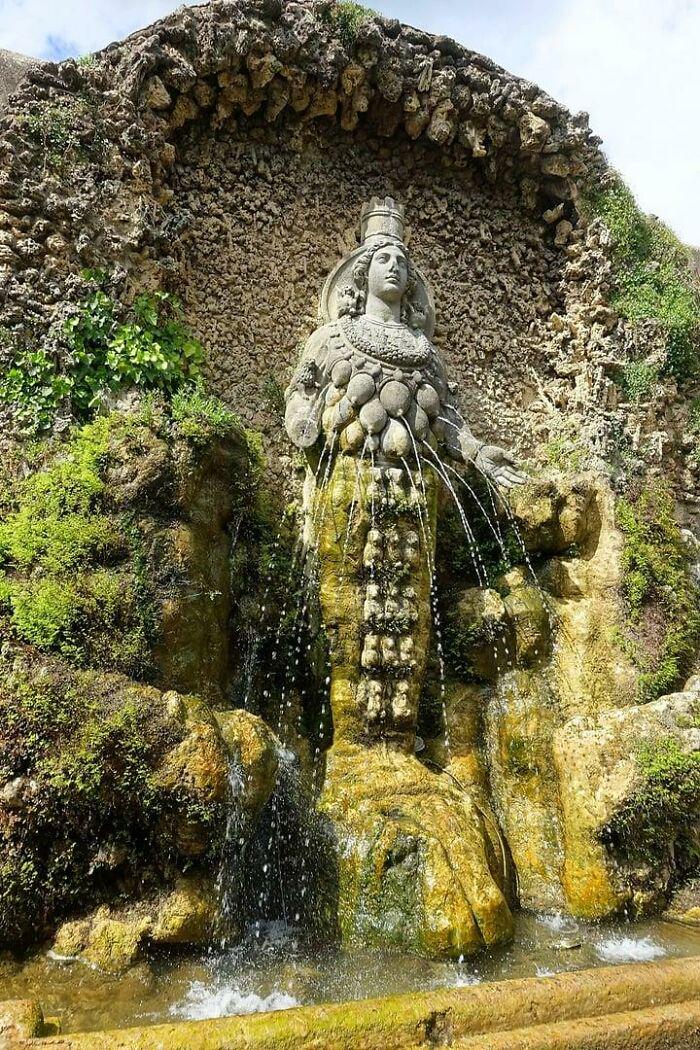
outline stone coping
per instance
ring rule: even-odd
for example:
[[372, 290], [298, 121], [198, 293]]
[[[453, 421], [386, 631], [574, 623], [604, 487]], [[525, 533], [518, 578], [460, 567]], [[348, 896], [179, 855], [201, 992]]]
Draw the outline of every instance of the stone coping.
[[[379, 1050], [436, 1046], [535, 1049], [539, 1047], [584, 1048], [685, 1048], [700, 1047], [700, 955], [676, 960], [590, 969], [541, 978], [527, 978], [389, 998], [304, 1007], [270, 1013], [39, 1038], [38, 1009], [26, 1003], [0, 1003], [0, 1041], [4, 1030], [11, 1040], [3, 1045], [36, 1050], [135, 1050], [334, 1050]], [[13, 1011], [17, 1019], [14, 1037], [7, 1025]]]

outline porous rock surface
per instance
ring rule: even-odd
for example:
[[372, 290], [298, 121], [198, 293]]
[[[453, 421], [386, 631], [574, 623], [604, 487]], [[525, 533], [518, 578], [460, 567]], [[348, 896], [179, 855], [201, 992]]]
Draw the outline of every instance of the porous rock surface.
[[30, 57], [0, 48], [0, 110], [6, 103], [9, 96], [13, 93], [28, 70], [38, 63]]

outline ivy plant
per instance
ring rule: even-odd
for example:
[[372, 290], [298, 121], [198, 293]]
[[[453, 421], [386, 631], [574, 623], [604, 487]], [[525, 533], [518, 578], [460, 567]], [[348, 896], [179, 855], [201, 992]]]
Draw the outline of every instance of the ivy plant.
[[180, 304], [171, 294], [161, 291], [139, 295], [128, 309], [110, 297], [100, 282], [99, 275], [88, 274], [88, 291], [75, 313], [64, 323], [60, 336], [68, 351], [67, 361], [58, 362], [56, 354], [42, 347], [8, 347], [5, 335], [5, 349], [12, 363], [0, 376], [0, 405], [7, 406], [16, 425], [27, 434], [49, 429], [61, 409], [78, 421], [88, 421], [95, 413], [105, 395], [131, 387], [172, 394], [199, 379], [203, 354], [201, 345], [188, 331], [183, 321]]

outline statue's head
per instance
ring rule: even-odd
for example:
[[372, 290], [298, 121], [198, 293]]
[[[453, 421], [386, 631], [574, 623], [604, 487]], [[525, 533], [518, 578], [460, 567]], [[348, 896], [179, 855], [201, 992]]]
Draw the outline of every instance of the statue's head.
[[361, 218], [361, 246], [339, 263], [327, 280], [322, 298], [322, 316], [339, 317], [345, 315], [357, 317], [366, 313], [367, 300], [371, 295], [389, 304], [401, 303], [400, 320], [411, 328], [431, 331], [434, 318], [431, 295], [425, 281], [416, 270], [406, 247], [406, 232], [403, 207], [389, 197], [375, 198], [363, 206]]
[[420, 301], [414, 295], [417, 284], [415, 268], [404, 245], [391, 238], [374, 238], [356, 260], [352, 270], [352, 284], [342, 288], [342, 300], [339, 304], [339, 314], [361, 315], [365, 312], [367, 297], [370, 293], [388, 303], [401, 302], [401, 321], [412, 327], [420, 327], [424, 314]]
[[369, 293], [388, 303], [402, 302], [401, 320], [412, 326], [417, 325], [416, 312], [419, 307], [412, 294], [417, 286], [415, 269], [403, 244], [388, 238], [375, 238], [356, 260], [351, 272], [352, 284], [342, 288], [342, 300], [339, 304], [339, 314], [358, 316], [364, 313]]

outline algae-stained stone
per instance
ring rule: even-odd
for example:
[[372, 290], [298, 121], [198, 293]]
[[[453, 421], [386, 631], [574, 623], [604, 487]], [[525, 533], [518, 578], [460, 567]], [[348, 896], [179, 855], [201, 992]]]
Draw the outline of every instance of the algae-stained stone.
[[[426, 479], [426, 500], [416, 503], [420, 480], [411, 481], [401, 469], [374, 472], [341, 457], [333, 470], [318, 516], [321, 609], [330, 641], [331, 693], [335, 742], [327, 757], [325, 783], [319, 805], [328, 822], [333, 857], [337, 871], [338, 921], [343, 942], [411, 950], [435, 958], [455, 957], [509, 939], [513, 921], [504, 895], [502, 863], [493, 863], [494, 849], [482, 817], [468, 790], [461, 789], [451, 777], [428, 770], [413, 755], [417, 712], [430, 635], [430, 562], [433, 552], [436, 507], [434, 481]], [[401, 652], [413, 652], [412, 663], [401, 667]], [[369, 615], [373, 630], [363, 634], [364, 615]], [[373, 513], [381, 515], [381, 527], [372, 528]], [[407, 616], [404, 626], [396, 627], [401, 614]], [[385, 671], [400, 667], [399, 678]], [[428, 536], [430, 551], [422, 550]], [[410, 587], [410, 598], [400, 603]], [[395, 635], [404, 634], [401, 646]]]
[[123, 972], [141, 957], [146, 939], [152, 928], [152, 920], [150, 916], [139, 914], [125, 914], [114, 918], [106, 907], [98, 910], [94, 917], [87, 944], [82, 954], [84, 958], [106, 972], [115, 973]]
[[454, 957], [507, 941], [512, 935], [512, 917], [496, 872], [492, 871], [482, 818], [467, 793], [459, 790], [452, 779], [429, 771], [414, 757], [379, 747], [364, 749], [349, 747], [333, 748], [328, 758], [327, 779], [319, 808], [329, 818], [337, 857], [339, 885], [338, 919], [344, 942], [412, 950], [436, 958]]
[[238, 800], [250, 821], [254, 821], [274, 791], [279, 763], [280, 744], [274, 733], [260, 717], [241, 709], [216, 712], [216, 719], [220, 727], [223, 739], [231, 759], [236, 763], [241, 777], [241, 792]]
[[518, 875], [520, 901], [524, 906], [537, 910], [557, 910], [565, 906], [560, 877], [562, 862], [561, 830], [559, 824], [559, 788], [552, 756], [552, 737], [559, 721], [557, 698], [548, 670], [518, 669], [502, 676], [486, 710], [486, 732], [491, 784], [495, 808], [500, 818]]
[[58, 957], [71, 958], [79, 956], [86, 946], [89, 940], [91, 925], [91, 920], [87, 918], [63, 923], [59, 928], [54, 939], [52, 950]]
[[33, 1000], [11, 1000], [0, 1002], [0, 1046], [7, 1047], [20, 1044], [20, 1040], [35, 1038], [43, 1035], [43, 1014], [39, 1003]]
[[526, 548], [532, 552], [558, 553], [574, 546], [585, 546], [587, 542], [594, 541], [600, 525], [599, 511], [596, 496], [596, 484], [594, 478], [588, 475], [570, 476], [559, 475], [555, 477], [533, 479], [521, 487], [512, 490], [509, 497], [512, 512], [521, 532]]
[[[177, 693], [164, 694], [176, 714], [184, 723], [188, 735], [167, 754], [161, 766], [154, 775], [154, 784], [162, 790], [178, 793], [181, 797], [190, 799], [198, 805], [208, 806], [227, 803], [230, 796], [229, 770], [230, 760], [218, 723], [208, 706], [195, 697], [180, 697]], [[187, 856], [199, 856], [211, 846], [210, 831], [205, 822], [193, 819], [184, 806], [180, 813], [175, 814], [175, 833], [178, 846]]]
[[505, 610], [511, 624], [514, 643], [514, 657], [518, 664], [530, 664], [546, 656], [550, 645], [551, 634], [549, 618], [540, 590], [531, 583], [514, 587], [504, 599]]
[[483, 587], [471, 587], [463, 590], [447, 613], [445, 622], [448, 661], [458, 667], [460, 671], [476, 675], [483, 678], [494, 678], [505, 663], [509, 646], [510, 627], [504, 602], [497, 591]]
[[200, 874], [192, 874], [179, 879], [172, 891], [166, 895], [159, 909], [150, 933], [150, 939], [154, 944], [171, 945], [194, 945], [207, 943], [212, 935], [218, 912], [218, 903], [216, 887], [211, 878]]

